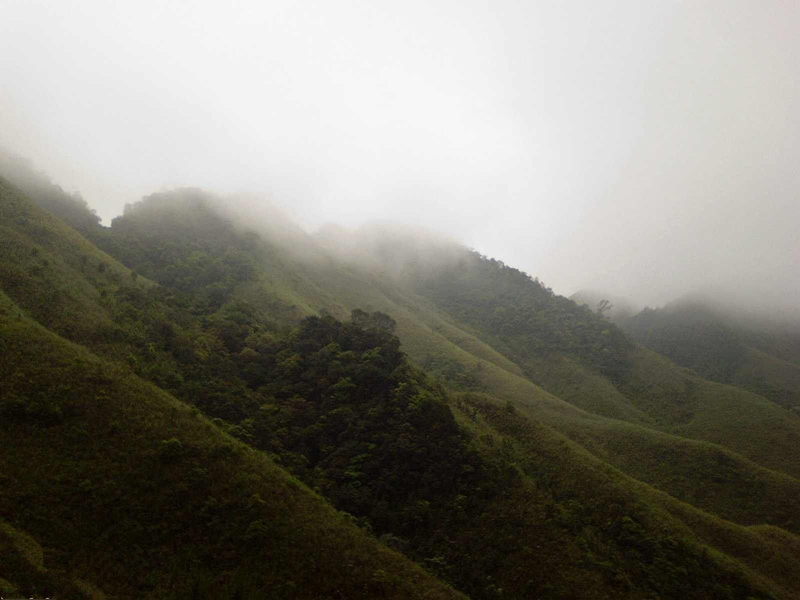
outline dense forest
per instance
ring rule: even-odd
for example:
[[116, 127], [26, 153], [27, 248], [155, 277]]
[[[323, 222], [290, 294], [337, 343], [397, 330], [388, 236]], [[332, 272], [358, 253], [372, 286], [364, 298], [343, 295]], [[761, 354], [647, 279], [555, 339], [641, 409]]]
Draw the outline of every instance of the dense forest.
[[552, 290], [527, 274], [496, 260], [472, 251], [463, 256], [456, 267], [429, 274], [420, 273], [415, 275], [420, 293], [431, 298], [449, 314], [507, 345], [513, 357], [522, 362], [532, 356], [542, 356], [558, 353], [574, 356], [614, 381], [622, 379], [630, 367], [630, 342], [618, 328], [587, 307], [578, 305], [562, 296], [554, 294]]
[[[306, 252], [325, 259], [301, 260], [265, 228], [245, 227], [226, 215], [223, 200], [194, 188], [150, 195], [103, 228], [89, 206], [19, 163], [5, 159], [0, 202], [0, 421], [5, 451], [0, 454], [0, 589], [7, 593], [95, 598], [425, 597], [520, 598], [793, 598], [800, 592], [797, 568], [800, 478], [790, 446], [800, 429], [786, 399], [735, 379], [743, 350], [723, 329], [690, 327], [699, 342], [682, 334], [657, 343], [561, 296], [522, 272], [460, 246], [428, 259], [391, 248], [376, 248], [370, 262], [346, 260], [308, 238]], [[764, 445], [753, 447], [751, 435], [763, 435]]]

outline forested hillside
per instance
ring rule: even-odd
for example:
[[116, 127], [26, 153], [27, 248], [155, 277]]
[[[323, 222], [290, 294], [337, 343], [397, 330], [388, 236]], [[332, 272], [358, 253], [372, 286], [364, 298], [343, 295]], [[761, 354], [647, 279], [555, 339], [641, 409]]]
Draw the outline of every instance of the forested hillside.
[[622, 328], [640, 343], [709, 379], [738, 386], [761, 395], [782, 407], [800, 414], [800, 327], [789, 324], [781, 327], [768, 323], [758, 322], [747, 324], [721, 309], [715, 309], [709, 301], [687, 300], [659, 309], [647, 309], [621, 322]]
[[359, 258], [301, 234], [279, 240], [255, 220], [244, 226], [221, 207], [222, 200], [196, 189], [155, 194], [134, 205], [107, 228], [75, 214], [73, 198], [35, 178], [21, 191], [0, 183], [0, 287], [2, 291], [0, 392], [4, 449], [0, 497], [1, 543], [41, 549], [42, 560], [18, 550], [0, 564], [0, 583], [21, 593], [95, 597], [264, 597], [336, 597], [609, 598], [795, 598], [800, 592], [794, 556], [800, 555], [796, 416], [755, 394], [708, 381], [643, 348], [601, 316], [557, 295], [524, 273], [461, 247], [437, 243], [413, 245], [396, 236], [389, 248], [359, 241]]

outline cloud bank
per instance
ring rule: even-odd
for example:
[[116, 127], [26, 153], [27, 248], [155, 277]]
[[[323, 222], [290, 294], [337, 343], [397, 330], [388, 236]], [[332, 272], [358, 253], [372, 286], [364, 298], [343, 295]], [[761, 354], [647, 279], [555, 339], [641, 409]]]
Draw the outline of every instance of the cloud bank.
[[68, 190], [79, 190], [107, 221], [121, 212], [124, 204], [164, 187], [191, 185], [226, 193], [249, 192], [267, 195], [309, 231], [331, 221], [351, 226], [379, 219], [419, 225], [445, 233], [537, 276], [563, 295], [587, 286], [655, 305], [698, 288], [774, 310], [794, 311], [800, 298], [798, 164], [800, 77], [793, 62], [800, 49], [800, 12], [796, 3], [774, 2], [420, 2], [402, 2], [73, 2], [0, 2], [0, 145], [31, 158]]

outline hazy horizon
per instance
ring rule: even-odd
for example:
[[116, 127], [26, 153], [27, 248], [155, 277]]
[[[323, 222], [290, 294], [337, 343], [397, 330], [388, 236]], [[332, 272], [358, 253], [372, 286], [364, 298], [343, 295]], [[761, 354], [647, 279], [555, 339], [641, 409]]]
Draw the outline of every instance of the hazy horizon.
[[792, 61], [800, 47], [800, 6], [784, 2], [653, 2], [416, 2], [402, 3], [307, 2], [152, 4], [121, 5], [98, 2], [0, 2], [0, 146], [26, 157], [68, 191], [79, 191], [107, 223], [129, 203], [165, 187], [196, 186], [224, 195], [245, 192], [268, 197], [309, 232], [329, 222], [352, 228], [374, 221], [419, 225], [448, 236], [534, 275], [564, 296], [587, 287], [655, 306], [699, 290], [771, 311], [800, 315], [800, 241], [795, 231], [799, 220], [800, 77]]

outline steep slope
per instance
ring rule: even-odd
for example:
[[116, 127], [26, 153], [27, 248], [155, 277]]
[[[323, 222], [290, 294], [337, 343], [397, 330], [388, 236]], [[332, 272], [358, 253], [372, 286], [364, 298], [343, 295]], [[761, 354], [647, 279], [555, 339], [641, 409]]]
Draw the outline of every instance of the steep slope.
[[[666, 585], [680, 585], [687, 580], [687, 574], [673, 571], [661, 559], [675, 551], [688, 560], [684, 567], [693, 570], [698, 555], [694, 545], [699, 542], [715, 547], [711, 551], [718, 559], [768, 585], [774, 594], [787, 597], [795, 596], [798, 577], [794, 558], [800, 546], [800, 539], [780, 529], [762, 526], [745, 528], [723, 521], [629, 478], [525, 415], [523, 411], [510, 410], [487, 398], [468, 394], [461, 397], [461, 409], [466, 411], [465, 417], [479, 430], [490, 424], [492, 434], [504, 436], [502, 452], [536, 482], [536, 488], [548, 490], [554, 498], [562, 499], [560, 506], [544, 505], [553, 519], [578, 535], [586, 551], [585, 560], [624, 585], [625, 580], [614, 572], [617, 561], [604, 564], [596, 553], [611, 537], [615, 539], [619, 550], [632, 552], [645, 571], [638, 576], [649, 580], [664, 577]], [[729, 584], [717, 587], [713, 594], [717, 598], [738, 594]], [[648, 532], [635, 542], [629, 537], [637, 532]], [[763, 576], [781, 583], [775, 587], [763, 580]], [[707, 549], [699, 551], [701, 556], [706, 556]], [[646, 572], [652, 567], [656, 572]]]
[[[754, 532], [720, 520], [654, 491], [616, 472], [550, 429], [549, 422], [606, 460], [619, 462], [636, 477], [672, 480], [669, 493], [690, 500], [691, 484], [721, 479], [713, 467], [722, 459], [734, 464], [704, 501], [714, 512], [746, 524], [770, 521], [790, 529], [796, 488], [792, 478], [777, 475], [717, 446], [689, 441], [644, 427], [656, 423], [663, 429], [675, 424], [659, 415], [660, 393], [679, 374], [637, 357], [641, 350], [621, 339], [626, 368], [619, 370], [593, 341], [619, 335], [603, 333], [608, 325], [601, 321], [581, 330], [582, 315], [563, 303], [554, 324], [540, 320], [550, 344], [562, 344], [563, 355], [548, 348], [536, 361], [560, 361], [586, 394], [601, 380], [606, 387], [608, 408], [620, 397], [630, 423], [587, 412], [534, 385], [535, 361], [520, 359], [525, 346], [505, 331], [484, 333], [480, 322], [448, 314], [393, 272], [378, 274], [362, 265], [338, 263], [312, 247], [301, 260], [272, 242], [245, 233], [205, 209], [204, 196], [195, 191], [176, 197], [162, 194], [130, 212], [110, 229], [90, 234], [131, 266], [164, 285], [156, 289], [140, 275], [97, 284], [109, 287], [97, 305], [122, 332], [99, 341], [89, 334], [86, 344], [105, 344], [121, 372], [131, 369], [222, 420], [217, 424], [257, 447], [260, 443], [288, 468], [369, 525], [441, 577], [456, 583], [476, 598], [538, 594], [556, 597], [768, 597], [791, 598], [799, 587], [786, 560], [796, 549], [796, 537], [777, 531]], [[334, 319], [300, 321], [304, 314], [325, 308], [338, 316], [359, 306], [392, 314], [404, 348], [418, 364], [427, 364], [450, 387], [491, 391], [497, 398], [451, 406], [467, 434], [462, 450], [445, 452], [451, 462], [420, 463], [420, 467], [475, 474], [465, 479], [465, 490], [449, 484], [451, 495], [427, 491], [388, 513], [403, 515], [398, 525], [386, 524], [370, 495], [372, 450], [357, 443], [343, 455], [334, 449], [376, 428], [373, 404], [347, 401], [350, 386], [316, 392], [313, 386], [346, 369], [384, 355], [387, 339], [372, 348], [347, 348]], [[750, 479], [775, 501], [725, 512], [725, 488]], [[655, 392], [629, 398], [620, 389], [644, 378], [649, 369], [656, 369]], [[658, 500], [666, 508], [659, 519], [647, 519], [640, 510]], [[513, 414], [517, 426], [502, 432], [502, 420], [489, 422], [489, 415]], [[515, 456], [522, 439], [544, 443]], [[184, 228], [153, 230], [158, 221], [188, 224]], [[418, 378], [416, 385], [434, 398], [442, 393]], [[424, 420], [450, 431], [446, 412], [436, 409], [443, 420]], [[262, 405], [277, 418], [258, 427]], [[564, 472], [557, 487], [538, 475]], [[356, 370], [349, 376], [358, 389], [369, 389]], [[670, 469], [653, 468], [660, 454], [665, 456]], [[339, 439], [339, 444], [310, 442], [327, 436]], [[716, 459], [692, 473], [692, 462]], [[592, 493], [610, 505], [601, 512]], [[558, 333], [574, 326], [578, 329], [562, 340]], [[345, 403], [326, 406], [325, 394]], [[20, 300], [36, 305], [28, 293], [19, 293]], [[638, 444], [626, 453], [625, 436]], [[421, 440], [439, 438], [421, 429]], [[403, 531], [411, 522], [418, 538]], [[506, 410], [508, 399], [517, 403], [517, 410]], [[347, 435], [329, 430], [343, 424]], [[479, 412], [485, 422], [470, 425]], [[437, 453], [425, 450], [418, 456], [435, 457]]]
[[[121, 283], [131, 281], [129, 270], [95, 247], [73, 229], [47, 211], [36, 207], [6, 181], [0, 178], [0, 250], [4, 259], [0, 262], [0, 285], [11, 296], [24, 302], [26, 310], [42, 324], [77, 341], [84, 341], [95, 332], [113, 327], [108, 311], [103, 306], [104, 294]], [[136, 287], [147, 287], [147, 282], [141, 281]]]
[[[685, 436], [719, 442], [765, 466], [797, 476], [800, 456], [796, 441], [800, 433], [800, 420], [776, 409], [763, 399], [730, 387], [716, 386], [683, 373], [668, 362], [635, 347], [617, 327], [585, 308], [552, 294], [526, 275], [499, 263], [465, 251], [456, 263], [432, 270], [413, 268], [404, 277], [408, 284], [448, 313], [481, 333], [484, 340], [522, 367], [529, 379], [551, 383], [545, 387], [557, 395], [563, 394], [565, 377], [559, 376], [555, 382], [548, 372], [550, 364], [541, 361], [554, 356], [561, 356], [604, 379], [618, 390], [616, 407], [619, 416], [641, 418], [635, 411], [646, 414], [656, 427], [669, 431], [676, 427]], [[611, 400], [614, 394], [607, 391], [600, 392]], [[705, 432], [712, 423], [715, 432]]]
[[[264, 310], [276, 324], [291, 325], [304, 315], [323, 309], [341, 317], [358, 307], [390, 313], [397, 322], [397, 331], [410, 357], [456, 388], [490, 392], [494, 396], [536, 407], [537, 416], [613, 463], [682, 498], [699, 498], [687, 492], [690, 488], [720, 489], [715, 472], [695, 469], [690, 480], [675, 479], [674, 472], [685, 473], [689, 458], [679, 450], [666, 454], [670, 469], [649, 469], [651, 457], [663, 452], [664, 440], [659, 431], [721, 444], [723, 448], [678, 444], [678, 448], [692, 448], [689, 457], [704, 452], [707, 465], [723, 450], [740, 473], [754, 474], [749, 459], [762, 466], [797, 476], [796, 444], [797, 426], [753, 396], [705, 382], [630, 344], [614, 326], [587, 310], [557, 297], [528, 277], [499, 263], [454, 247], [425, 243], [421, 249], [402, 237], [374, 236], [392, 242], [389, 248], [379, 247], [372, 255], [359, 247], [359, 261], [335, 262], [306, 239], [306, 259], [298, 260], [281, 247], [250, 237], [212, 212], [213, 197], [192, 191], [151, 197], [115, 222], [106, 235], [120, 245], [120, 259], [166, 285], [197, 285], [218, 295], [218, 303], [231, 297]], [[245, 254], [257, 275], [244, 282], [214, 280], [213, 265], [224, 265], [234, 251]], [[697, 501], [703, 509], [750, 524], [765, 517], [763, 509], [752, 514], [735, 510], [722, 493]], [[796, 525], [794, 497], [779, 492], [769, 522]], [[636, 442], [624, 458], [610, 447], [622, 429], [620, 420], [647, 428], [636, 430]], [[775, 476], [757, 468], [754, 475], [764, 490], [774, 491]], [[527, 310], [536, 318], [520, 320], [520, 302], [525, 299]], [[201, 279], [175, 279], [181, 268]]]
[[266, 588], [275, 596], [312, 598], [369, 595], [392, 597], [458, 597], [409, 562], [375, 542], [263, 456], [227, 436], [198, 413], [133, 375], [44, 330], [23, 314], [4, 294], [0, 294], [0, 345], [4, 359], [0, 369], [1, 447], [14, 450], [0, 453], [0, 514], [6, 515], [14, 528], [27, 532], [44, 548], [44, 565], [58, 576], [52, 580], [18, 581], [21, 571], [10, 564], [1, 576], [28, 593], [69, 594], [75, 579], [89, 582], [115, 597], [260, 597]]
[[[423, 597], [452, 593], [403, 559], [383, 549], [266, 459], [246, 457], [244, 470], [240, 464], [243, 447], [188, 408], [135, 376], [132, 370], [160, 383], [181, 382], [174, 360], [167, 360], [171, 351], [182, 352], [177, 335], [196, 336], [201, 326], [190, 313], [165, 330], [176, 345], [172, 349], [155, 348], [163, 339], [166, 320], [176, 316], [175, 300], [121, 265], [50, 214], [34, 206], [18, 192], [0, 180], [2, 320], [0, 338], [4, 364], [0, 379], [5, 448], [14, 448], [14, 453], [4, 453], [4, 488], [11, 488], [0, 512], [48, 549], [45, 567], [34, 563], [28, 576], [20, 561], [12, 562], [1, 575], [11, 589], [72, 595], [75, 589], [92, 589], [85, 579], [120, 597], [205, 595], [260, 594], [265, 586], [279, 596], [308, 597], [372, 594]], [[54, 330], [101, 352], [115, 363], [108, 363], [41, 328], [27, 316], [36, 316]], [[168, 549], [186, 547], [186, 554], [160, 565]], [[277, 545], [258, 559], [257, 549], [266, 536]], [[364, 577], [357, 573], [364, 555], [369, 556]], [[29, 499], [52, 497], [52, 503], [30, 504]], [[293, 561], [310, 569], [295, 576]], [[176, 501], [185, 493], [192, 498], [183, 508]], [[243, 523], [254, 506], [260, 517]], [[220, 551], [225, 559], [217, 566], [212, 557]], [[51, 289], [57, 291], [58, 303], [50, 302]], [[110, 456], [107, 462], [94, 461], [94, 456]], [[102, 407], [101, 415], [94, 412], [98, 401]], [[6, 291], [23, 305], [13, 304]], [[242, 544], [239, 554], [230, 545]]]
[[[3, 454], [4, 493], [0, 497], [2, 514], [14, 515], [15, 527], [30, 532], [47, 551], [45, 563], [56, 578], [19, 583], [20, 571], [13, 563], [7, 577], [28, 592], [59, 593], [76, 590], [88, 597], [101, 591], [122, 597], [259, 596], [265, 588], [278, 597], [448, 597], [449, 592], [387, 550], [383, 550], [260, 455], [225, 436], [195, 412], [129, 374], [40, 329], [3, 297], [2, 346], [7, 359], [0, 375], [3, 386], [3, 444], [14, 444], [16, 452]], [[722, 592], [738, 597], [765, 597], [757, 589], [780, 591], [780, 584], [749, 577], [738, 566], [710, 559], [689, 542], [648, 542], [664, 548], [645, 561], [623, 541], [644, 535], [635, 531], [609, 548], [601, 533], [595, 542], [596, 565], [581, 566], [583, 551], [568, 521], [538, 522], [544, 510], [575, 511], [576, 504], [540, 491], [528, 479], [518, 480], [488, 505], [481, 518], [450, 528], [450, 546], [484, 562], [468, 569], [498, 572], [498, 584], [512, 583], [510, 591], [525, 595], [540, 590], [557, 597], [646, 597], [649, 589], [668, 597], [716, 598]], [[460, 566], [451, 550], [430, 565], [447, 576]], [[658, 571], [666, 561], [680, 570], [685, 562], [690, 576], [680, 581]], [[485, 583], [478, 598], [500, 594], [499, 587]], [[517, 512], [518, 501], [536, 510], [525, 515]], [[519, 543], [508, 549], [513, 529]], [[512, 584], [524, 572], [525, 580]]]
[[[779, 473], [768, 473], [763, 467], [791, 475], [790, 489], [796, 489], [798, 422], [758, 396], [733, 388], [713, 384], [679, 368], [657, 356], [620, 339], [620, 330], [588, 310], [554, 296], [536, 281], [515, 270], [471, 252], [450, 249], [429, 259], [417, 236], [401, 239], [372, 235], [380, 242], [372, 257], [384, 253], [405, 258], [399, 263], [381, 267], [395, 286], [416, 290], [415, 317], [431, 301], [440, 316], [444, 308], [461, 332], [461, 338], [476, 337], [506, 359], [494, 363], [507, 368], [499, 378], [488, 374], [494, 367], [478, 372], [474, 363], [430, 339], [426, 346], [458, 363], [471, 378], [472, 387], [537, 408], [537, 417], [591, 448], [600, 457], [645, 479], [684, 499], [699, 497], [686, 492], [692, 488], [717, 489], [736, 485], [733, 480], [721, 484], [717, 473], [697, 469], [683, 482], [673, 476], [677, 472], [688, 474], [685, 467], [698, 452], [705, 455], [703, 462], [710, 464], [721, 451], [736, 465], [739, 472], [752, 474], [752, 460], [762, 467], [752, 476], [767, 489], [773, 489], [768, 481], [785, 481]], [[700, 506], [719, 515], [737, 515], [745, 523], [759, 522], [765, 513], [744, 515], [723, 494], [700, 501]], [[768, 520], [797, 527], [797, 507], [792, 494], [778, 493], [780, 509]], [[696, 440], [717, 442], [718, 447], [678, 442], [674, 452], [663, 453], [664, 439], [660, 431]], [[635, 431], [637, 443], [628, 447], [625, 459], [610, 447], [620, 431]], [[554, 397], [521, 379], [538, 383], [551, 393], [588, 412], [558, 408]], [[376, 272], [376, 265], [361, 259], [363, 277]], [[667, 461], [664, 469], [649, 469], [653, 455]], [[425, 359], [423, 352], [407, 345], [412, 357]], [[385, 238], [401, 249], [381, 250]], [[537, 317], [519, 319], [522, 309]], [[686, 456], [680, 448], [693, 449]]]
[[735, 316], [713, 307], [707, 302], [686, 299], [669, 305], [662, 309], [647, 309], [632, 317], [621, 321], [621, 327], [642, 344], [709, 379], [737, 386], [762, 396], [784, 408], [800, 412], [800, 364], [797, 351], [800, 346], [800, 327], [785, 326], [777, 330], [776, 325], [752, 319], [746, 323]]
[[53, 183], [45, 173], [36, 170], [31, 161], [0, 148], [0, 176], [30, 198], [35, 198], [39, 205], [60, 218], [66, 223], [78, 231], [87, 232], [96, 228], [100, 220], [95, 211], [89, 208], [85, 200], [78, 194], [68, 194], [59, 186]]

